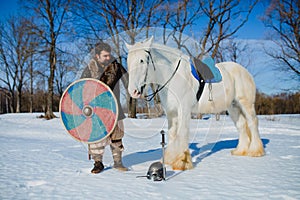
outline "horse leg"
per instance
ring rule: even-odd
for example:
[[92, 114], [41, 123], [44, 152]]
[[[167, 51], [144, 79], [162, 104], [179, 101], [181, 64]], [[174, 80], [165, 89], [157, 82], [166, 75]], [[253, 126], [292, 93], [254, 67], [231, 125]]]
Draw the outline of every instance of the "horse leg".
[[185, 118], [183, 119], [177, 117], [175, 118], [171, 118], [169, 121], [169, 127], [171, 124], [171, 128], [169, 130], [169, 139], [165, 154], [165, 163], [171, 165], [174, 170], [183, 170], [192, 169], [193, 167], [192, 159], [190, 154], [189, 147], [189, 117], [191, 116], [185, 116]]
[[229, 114], [235, 125], [239, 133], [239, 139], [237, 147], [233, 150], [231, 151], [232, 155], [236, 155], [243, 156], [247, 155], [248, 150], [250, 142], [250, 132], [248, 127], [247, 122], [241, 111], [241, 110], [235, 102], [234, 102], [228, 110]]
[[250, 145], [247, 154], [249, 156], [256, 157], [263, 156], [265, 153], [262, 141], [259, 134], [258, 129], [258, 119], [256, 115], [255, 110], [254, 104], [249, 103], [245, 100], [240, 100], [240, 106], [245, 117], [247, 121], [248, 126], [250, 130]]
[[[177, 149], [175, 155], [177, 155], [173, 161], [172, 166], [173, 169], [176, 170], [185, 170], [192, 169], [193, 167], [192, 159], [191, 156], [189, 148], [189, 120], [183, 120], [185, 119], [181, 120], [180, 121], [178, 129], [177, 136], [178, 137], [176, 141], [177, 143]], [[190, 116], [187, 117], [190, 118]]]
[[164, 162], [167, 164], [172, 165], [172, 163], [175, 158], [174, 152], [175, 152], [177, 148], [176, 146], [178, 123], [178, 117], [170, 114], [171, 113], [167, 113], [168, 119], [168, 142], [166, 150], [165, 149]]

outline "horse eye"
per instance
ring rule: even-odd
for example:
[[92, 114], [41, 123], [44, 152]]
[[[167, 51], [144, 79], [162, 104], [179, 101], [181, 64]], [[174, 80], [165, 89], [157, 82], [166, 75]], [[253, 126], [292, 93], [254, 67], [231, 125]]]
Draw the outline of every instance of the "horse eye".
[[143, 65], [144, 62], [141, 58], [140, 63], [142, 63]]

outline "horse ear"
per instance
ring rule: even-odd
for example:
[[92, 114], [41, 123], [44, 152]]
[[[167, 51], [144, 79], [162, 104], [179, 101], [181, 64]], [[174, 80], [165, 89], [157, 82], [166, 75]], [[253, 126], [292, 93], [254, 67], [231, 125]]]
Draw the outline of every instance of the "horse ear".
[[147, 39], [144, 41], [145, 45], [145, 46], [149, 46], [150, 47], [153, 42], [154, 37], [152, 36], [148, 39]]
[[129, 43], [124, 42], [127, 49], [130, 50], [128, 49], [132, 48], [133, 45], [127, 44]]

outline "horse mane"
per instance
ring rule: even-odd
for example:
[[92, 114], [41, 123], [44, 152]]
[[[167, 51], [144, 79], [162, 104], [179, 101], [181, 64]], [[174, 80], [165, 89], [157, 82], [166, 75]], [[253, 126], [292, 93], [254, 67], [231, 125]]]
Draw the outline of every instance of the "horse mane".
[[[171, 54], [173, 58], [174, 56], [185, 60], [188, 62], [190, 61], [190, 57], [181, 50], [177, 48], [171, 47], [164, 44], [157, 43], [153, 42], [150, 46], [146, 46], [144, 42], [138, 42], [128, 51], [141, 51], [153, 49], [157, 51], [162, 51], [168, 54]], [[163, 58], [170, 61], [171, 62], [163, 53], [158, 54]]]
[[151, 47], [153, 48], [160, 49], [170, 52], [175, 53], [179, 55], [183, 55], [184, 54], [180, 49], [171, 47], [164, 44], [154, 43], [152, 43]]
[[172, 52], [173, 55], [174, 53], [178, 55], [179, 56], [185, 55], [187, 56], [183, 51], [177, 48], [168, 46], [167, 45], [154, 42], [153, 43], [152, 42], [150, 46], [146, 46], [144, 42], [136, 42], [133, 47], [133, 48], [130, 49], [130, 51], [142, 50], [146, 49], [147, 50], [150, 48], [156, 48], [154, 49], [164, 50], [168, 52]]
[[162, 50], [173, 55], [177, 56], [179, 59], [179, 57], [186, 60], [187, 61], [191, 60], [189, 59], [191, 58], [187, 55], [181, 50], [177, 48], [172, 47], [162, 44], [156, 43], [152, 43], [151, 47], [149, 47], [154, 49], [161, 50]]

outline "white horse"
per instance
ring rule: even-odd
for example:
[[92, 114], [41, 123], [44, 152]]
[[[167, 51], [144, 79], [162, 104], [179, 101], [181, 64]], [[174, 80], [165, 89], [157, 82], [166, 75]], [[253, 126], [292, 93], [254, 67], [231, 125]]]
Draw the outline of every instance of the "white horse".
[[128, 91], [133, 98], [146, 97], [146, 86], [152, 83], [156, 84], [158, 88], [153, 95], [159, 94], [162, 105], [166, 113], [168, 121], [168, 145], [164, 156], [165, 163], [171, 165], [174, 170], [185, 170], [193, 168], [192, 160], [189, 149], [189, 125], [191, 117], [191, 112], [206, 113], [219, 113], [227, 110], [235, 125], [240, 134], [237, 148], [231, 151], [233, 155], [248, 156], [258, 157], [264, 155], [264, 148], [258, 130], [258, 121], [254, 107], [256, 91], [255, 84], [252, 77], [245, 68], [238, 64], [233, 62], [224, 62], [216, 64], [222, 76], [222, 82], [212, 84], [212, 89], [209, 89], [209, 84], [205, 84], [201, 98], [197, 100], [196, 96], [199, 86], [199, 81], [191, 74], [190, 58], [179, 50], [162, 45], [153, 43], [153, 38], [131, 45], [125, 44], [128, 49], [128, 56], [127, 61], [128, 65], [129, 79]]

